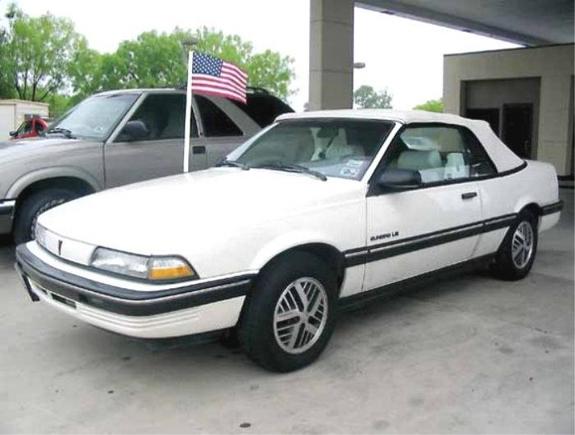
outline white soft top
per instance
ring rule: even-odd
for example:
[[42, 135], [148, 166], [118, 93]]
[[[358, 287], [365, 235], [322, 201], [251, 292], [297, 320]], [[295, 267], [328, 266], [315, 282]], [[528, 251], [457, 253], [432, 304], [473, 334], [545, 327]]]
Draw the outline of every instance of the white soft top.
[[513, 153], [495, 134], [487, 122], [480, 120], [474, 120], [451, 114], [422, 111], [401, 111], [385, 109], [364, 109], [354, 110], [348, 109], [346, 110], [332, 110], [289, 113], [278, 116], [277, 121], [288, 120], [326, 118], [336, 118], [382, 120], [398, 122], [403, 124], [418, 123], [441, 123], [467, 127], [476, 135], [495, 164], [499, 173], [514, 169], [523, 164], [523, 160]]

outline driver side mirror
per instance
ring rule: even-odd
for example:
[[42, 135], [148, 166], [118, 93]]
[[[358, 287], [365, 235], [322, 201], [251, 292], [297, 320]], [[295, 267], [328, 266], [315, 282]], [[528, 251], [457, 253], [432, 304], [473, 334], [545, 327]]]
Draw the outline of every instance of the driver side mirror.
[[15, 129], [14, 131], [10, 131], [9, 134], [10, 137], [15, 137], [17, 135], [17, 131]]
[[124, 127], [121, 131], [120, 135], [124, 140], [129, 141], [136, 141], [144, 139], [149, 136], [150, 132], [144, 122], [140, 120], [131, 120], [133, 121], [128, 121]]
[[421, 175], [419, 171], [411, 170], [407, 169], [387, 168], [381, 175], [377, 183], [380, 187], [393, 190], [413, 189], [421, 186], [422, 184]]

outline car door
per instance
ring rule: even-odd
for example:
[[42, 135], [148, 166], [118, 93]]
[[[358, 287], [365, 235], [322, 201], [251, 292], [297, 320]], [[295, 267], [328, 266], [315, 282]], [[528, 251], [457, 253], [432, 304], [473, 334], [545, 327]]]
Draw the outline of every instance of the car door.
[[251, 136], [260, 130], [259, 126], [234, 104], [229, 100], [219, 97], [212, 97], [196, 95], [195, 99], [201, 122], [200, 137], [193, 142], [190, 154], [196, 158], [195, 166], [203, 164], [203, 168], [210, 167], [216, 164]]
[[[391, 143], [374, 175], [367, 200], [367, 243], [368, 249], [364, 289], [373, 289], [462, 262], [471, 258], [481, 233], [481, 200], [477, 179], [493, 174], [494, 168], [470, 131], [462, 127], [443, 124], [411, 124], [402, 128]], [[418, 188], [402, 189], [391, 189], [378, 185], [377, 181], [384, 172], [393, 170], [413, 171], [421, 177], [421, 184]]]
[[[105, 160], [106, 186], [110, 187], [181, 173], [183, 169], [185, 114], [185, 94], [175, 93], [153, 93], [147, 95], [127, 121], [141, 121], [146, 127], [148, 134], [137, 140], [121, 131], [112, 142], [107, 143], [105, 147]], [[198, 136], [195, 119], [192, 115], [192, 136], [191, 141], [193, 145]], [[194, 163], [195, 155], [191, 155], [190, 160]], [[190, 165], [193, 170], [195, 165]]]

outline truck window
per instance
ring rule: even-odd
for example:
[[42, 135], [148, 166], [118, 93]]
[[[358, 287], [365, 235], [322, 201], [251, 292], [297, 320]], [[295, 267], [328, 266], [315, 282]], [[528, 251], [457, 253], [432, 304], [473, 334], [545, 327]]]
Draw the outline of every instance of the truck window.
[[217, 106], [207, 98], [197, 95], [195, 97], [201, 116], [205, 135], [208, 136], [224, 137], [229, 136], [240, 136], [244, 134], [231, 119]]
[[[146, 140], [154, 140], [183, 139], [185, 130], [185, 104], [186, 100], [185, 95], [179, 94], [150, 94], [144, 101], [129, 120], [138, 120], [144, 122], [150, 133]], [[197, 126], [194, 118], [192, 115], [192, 137], [197, 137]]]

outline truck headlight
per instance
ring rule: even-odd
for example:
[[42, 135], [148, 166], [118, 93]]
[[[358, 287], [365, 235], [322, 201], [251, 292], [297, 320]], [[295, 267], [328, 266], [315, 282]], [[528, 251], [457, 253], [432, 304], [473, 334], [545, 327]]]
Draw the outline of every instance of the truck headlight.
[[186, 260], [177, 256], [165, 256], [151, 257], [127, 253], [99, 247], [94, 252], [90, 263], [92, 267], [118, 274], [125, 275], [137, 278], [158, 281], [167, 281], [197, 278], [196, 273]]

